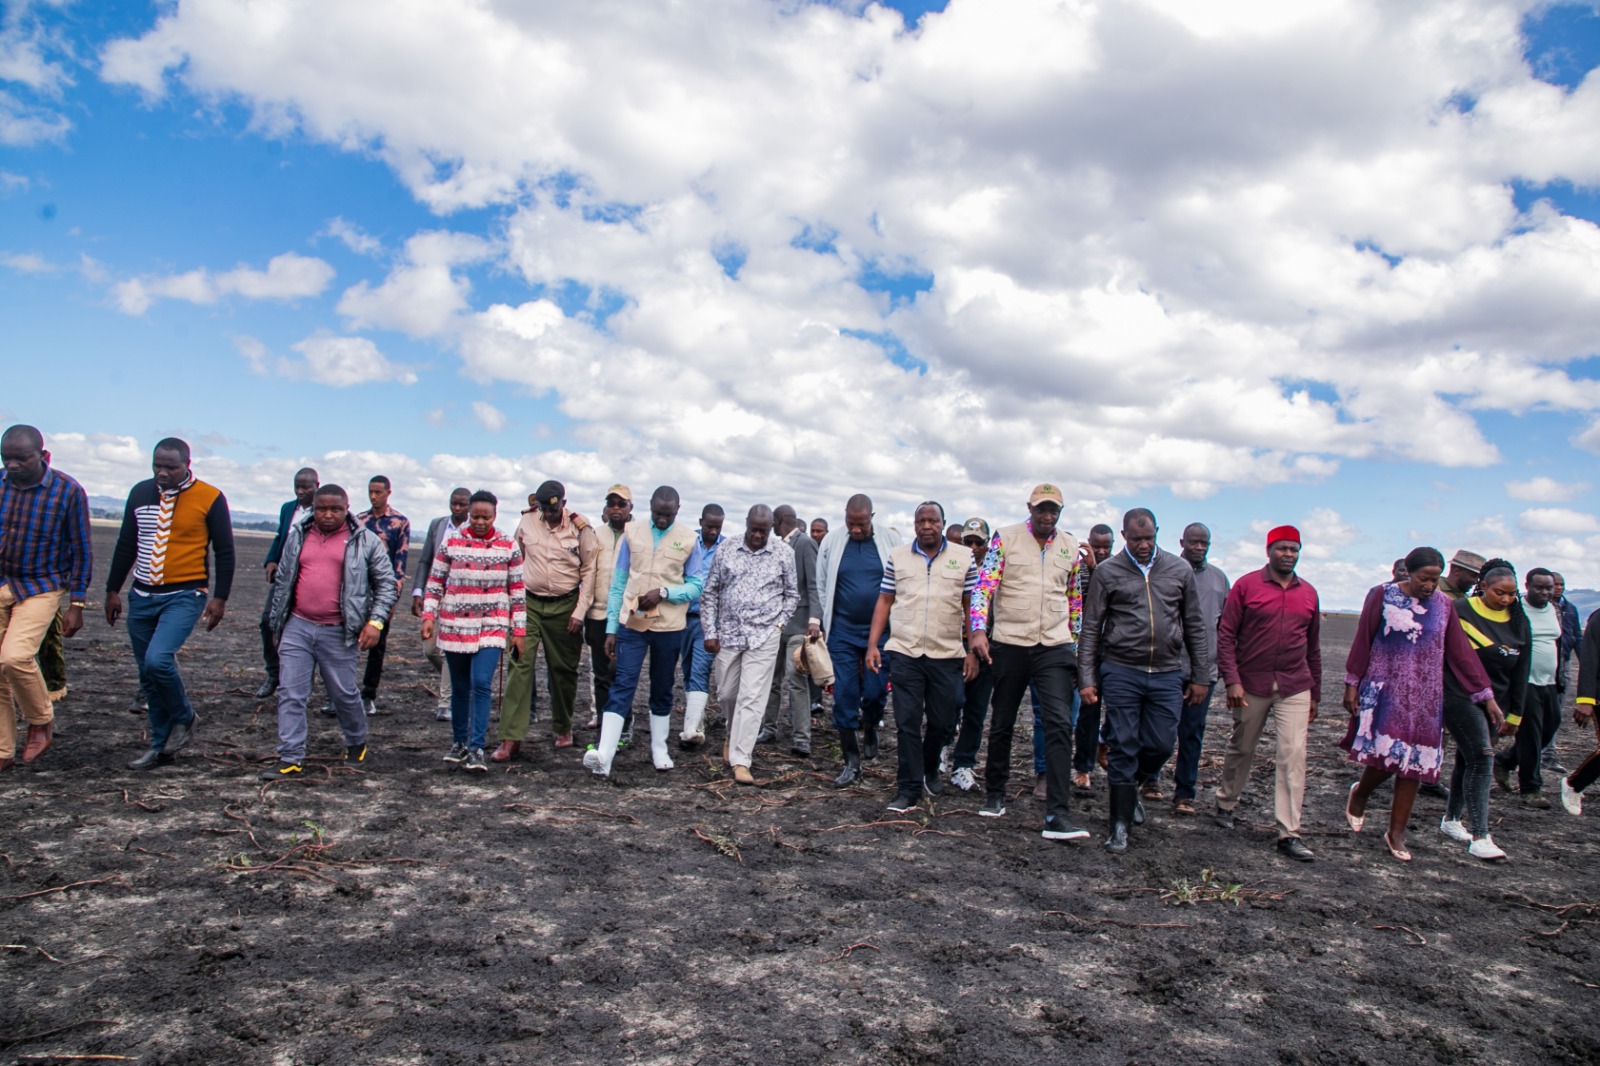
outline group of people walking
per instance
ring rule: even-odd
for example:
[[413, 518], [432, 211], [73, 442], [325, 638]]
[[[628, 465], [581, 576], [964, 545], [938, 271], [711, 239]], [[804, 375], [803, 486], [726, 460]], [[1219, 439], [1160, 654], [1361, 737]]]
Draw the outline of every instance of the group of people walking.
[[[597, 735], [582, 764], [603, 777], [630, 736], [636, 690], [646, 683], [651, 764], [672, 770], [670, 725], [681, 664], [686, 698], [678, 749], [703, 746], [712, 685], [728, 723], [722, 758], [740, 784], [751, 784], [756, 746], [775, 740], [785, 702], [793, 753], [810, 755], [812, 716], [830, 679], [842, 788], [856, 783], [877, 752], [892, 696], [897, 768], [891, 811], [906, 812], [947, 788], [984, 790], [980, 816], [1006, 816], [1017, 718], [1026, 697], [1032, 701], [1043, 838], [1066, 841], [1088, 838], [1071, 813], [1098, 760], [1108, 779], [1107, 850], [1125, 852], [1173, 761], [1174, 812], [1193, 815], [1208, 706], [1220, 682], [1233, 722], [1212, 818], [1229, 830], [1268, 719], [1276, 731], [1275, 819], [1280, 852], [1302, 862], [1315, 858], [1300, 836], [1308, 730], [1321, 700], [1320, 600], [1298, 571], [1300, 531], [1281, 525], [1266, 535], [1264, 566], [1232, 583], [1209, 559], [1210, 531], [1198, 522], [1184, 529], [1178, 555], [1160, 549], [1155, 514], [1138, 507], [1123, 515], [1120, 552], [1110, 526], [1095, 526], [1084, 543], [1058, 526], [1065, 498], [1054, 484], [1035, 485], [1020, 520], [994, 529], [980, 516], [953, 525], [935, 500], [916, 506], [910, 539], [879, 523], [866, 494], [847, 500], [842, 525], [803, 524], [792, 507], [750, 506], [739, 538], [723, 537], [723, 508], [708, 504], [690, 527], [672, 486], [656, 487], [640, 521], [628, 486], [611, 486], [596, 524], [570, 508], [562, 484], [540, 484], [507, 534], [493, 492], [456, 489], [427, 531], [411, 580], [411, 609], [441, 684], [436, 716], [451, 721], [445, 762], [478, 772], [519, 757], [531, 725], [536, 649], [543, 648], [554, 749], [573, 748], [579, 662], [589, 647]], [[1395, 778], [1386, 846], [1407, 862], [1406, 829], [1418, 787], [1435, 785], [1445, 768], [1445, 735], [1455, 746], [1443, 832], [1481, 859], [1505, 858], [1487, 831], [1491, 780], [1539, 807], [1571, 651], [1579, 650], [1576, 721], [1590, 725], [1600, 687], [1600, 611], [1582, 633], [1551, 572], [1534, 567], [1519, 581], [1510, 563], [1458, 551], [1449, 570], [1435, 548], [1416, 548], [1367, 596], [1346, 666], [1344, 747], [1363, 772], [1348, 796], [1346, 820], [1359, 833], [1374, 789]], [[277, 780], [304, 773], [313, 676], [319, 673], [350, 764], [364, 762], [396, 606], [406, 587], [411, 523], [390, 506], [388, 478], [370, 480], [368, 509], [353, 514], [347, 491], [299, 470], [266, 558], [269, 591], [260, 621], [267, 678], [257, 695], [278, 699]], [[149, 731], [136, 771], [171, 762], [197, 729], [176, 656], [196, 623], [220, 624], [235, 574], [232, 524], [223, 492], [195, 478], [186, 442], [169, 437], [154, 447], [151, 479], [132, 487], [106, 582], [106, 622], [122, 618], [121, 587], [132, 577], [127, 619]], [[0, 441], [0, 686], [29, 725], [21, 761], [34, 762], [50, 747], [52, 710], [36, 658], [52, 623], [68, 638], [80, 629], [92, 570], [87, 501], [76, 481], [53, 469], [38, 430], [14, 425]], [[1600, 750], [1561, 782], [1561, 803], [1574, 814], [1600, 769]], [[496, 746], [488, 751], [493, 679], [509, 654]], [[15, 717], [0, 713], [0, 771], [16, 757]], [[980, 778], [976, 756], [986, 734], [987, 756]], [[1496, 755], [1497, 736], [1516, 740]]]

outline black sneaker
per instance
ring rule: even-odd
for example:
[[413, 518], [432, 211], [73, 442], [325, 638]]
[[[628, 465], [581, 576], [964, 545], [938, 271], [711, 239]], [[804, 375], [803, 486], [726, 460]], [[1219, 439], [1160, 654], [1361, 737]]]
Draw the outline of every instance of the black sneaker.
[[905, 813], [917, 809], [920, 805], [919, 797], [899, 793], [888, 805], [886, 809], [893, 813]]
[[471, 748], [466, 756], [463, 765], [463, 770], [475, 772], [487, 772], [488, 768], [484, 748]]
[[1053, 815], [1046, 816], [1042, 834], [1043, 838], [1049, 840], [1065, 841], [1085, 839], [1089, 836], [1088, 831], [1074, 825], [1063, 815]]
[[363, 763], [367, 755], [367, 744], [363, 744], [346, 747], [345, 756], [345, 761], [346, 765], [357, 766]]
[[460, 764], [468, 757], [469, 751], [465, 744], [453, 743], [443, 758], [444, 762], [452, 764]]
[[167, 754], [158, 749], [151, 749], [127, 764], [128, 768], [137, 771], [148, 771], [158, 766], [169, 765], [175, 762], [175, 757]]
[[1003, 817], [1006, 813], [1005, 799], [1003, 794], [988, 794], [984, 803], [978, 814], [983, 817], [996, 818]]
[[930, 796], [938, 796], [942, 795], [944, 790], [942, 784], [936, 775], [926, 777], [923, 784], [923, 789], [924, 793]]
[[303, 776], [303, 765], [298, 762], [279, 762], [275, 768], [267, 771], [261, 775], [263, 780], [276, 780], [297, 779]]
[[1215, 809], [1213, 819], [1215, 824], [1221, 828], [1227, 830], [1231, 830], [1235, 828], [1234, 816], [1232, 811], [1224, 810], [1219, 807]]
[[1279, 853], [1300, 862], [1314, 862], [1314, 855], [1307, 845], [1298, 837], [1286, 837], [1277, 841], [1276, 847]]

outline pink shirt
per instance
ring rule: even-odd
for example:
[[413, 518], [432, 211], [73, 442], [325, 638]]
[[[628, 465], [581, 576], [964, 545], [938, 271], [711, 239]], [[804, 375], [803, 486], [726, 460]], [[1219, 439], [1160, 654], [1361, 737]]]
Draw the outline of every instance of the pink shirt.
[[317, 625], [336, 625], [341, 623], [340, 596], [345, 549], [352, 533], [347, 524], [342, 524], [335, 534], [324, 535], [313, 523], [308, 528], [300, 552], [294, 592], [294, 615]]

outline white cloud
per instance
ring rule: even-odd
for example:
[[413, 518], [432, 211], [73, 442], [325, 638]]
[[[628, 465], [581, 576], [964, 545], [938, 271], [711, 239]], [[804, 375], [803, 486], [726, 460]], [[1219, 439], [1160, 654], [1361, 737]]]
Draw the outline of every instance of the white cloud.
[[1594, 515], [1565, 508], [1536, 508], [1523, 511], [1518, 520], [1520, 526], [1527, 532], [1569, 535], [1578, 534], [1600, 533], [1600, 521]]
[[492, 433], [497, 433], [503, 431], [508, 423], [506, 415], [500, 410], [487, 402], [479, 401], [474, 401], [471, 406], [475, 423], [482, 428]]
[[0, 252], [0, 265], [20, 273], [30, 274], [51, 273], [55, 272], [58, 268], [36, 253], [26, 253]]
[[406, 241], [404, 263], [392, 270], [384, 282], [374, 288], [364, 281], [346, 290], [339, 302], [337, 311], [348, 318], [353, 328], [397, 329], [419, 338], [447, 332], [460, 314], [468, 309], [469, 281], [451, 271], [453, 267], [480, 261], [491, 254], [492, 244], [469, 234], [440, 231], [419, 234]]
[[411, 368], [391, 362], [370, 339], [350, 336], [337, 336], [319, 333], [290, 346], [302, 355], [302, 360], [283, 359], [278, 362], [278, 371], [286, 376], [304, 378], [323, 384], [338, 387], [378, 382], [393, 381], [408, 385], [417, 382], [417, 375]]
[[1588, 491], [1590, 486], [1583, 482], [1561, 482], [1546, 476], [1538, 476], [1527, 480], [1506, 482], [1505, 489], [1508, 495], [1514, 499], [1542, 502], [1562, 502], [1569, 501]]
[[255, 374], [266, 374], [269, 369], [270, 349], [257, 338], [247, 335], [238, 335], [231, 338], [233, 345]]
[[27, 191], [32, 186], [32, 181], [28, 177], [0, 169], [0, 197], [8, 197], [14, 194]]
[[265, 270], [258, 270], [242, 264], [227, 272], [216, 274], [202, 268], [175, 275], [147, 276], [119, 282], [112, 287], [112, 295], [119, 309], [130, 315], [142, 315], [156, 299], [177, 299], [200, 305], [211, 305], [230, 295], [253, 299], [289, 300], [320, 295], [335, 276], [334, 268], [323, 260], [285, 252], [270, 259]]
[[382, 242], [367, 233], [358, 226], [340, 217], [335, 217], [329, 221], [319, 236], [330, 236], [342, 242], [349, 250], [364, 256], [372, 256], [382, 251]]

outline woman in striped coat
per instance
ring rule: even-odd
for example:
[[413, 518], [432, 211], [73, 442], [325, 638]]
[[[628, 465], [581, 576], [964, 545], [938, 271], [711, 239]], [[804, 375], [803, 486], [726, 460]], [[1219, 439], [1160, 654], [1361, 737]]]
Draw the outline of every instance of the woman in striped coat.
[[443, 761], [482, 773], [488, 769], [484, 749], [490, 713], [490, 687], [502, 654], [508, 645], [516, 658], [524, 652], [525, 610], [521, 552], [510, 539], [495, 528], [497, 498], [485, 489], [471, 495], [467, 523], [444, 539], [433, 560], [425, 589], [422, 611], [422, 637], [435, 640], [451, 674], [452, 744]]

